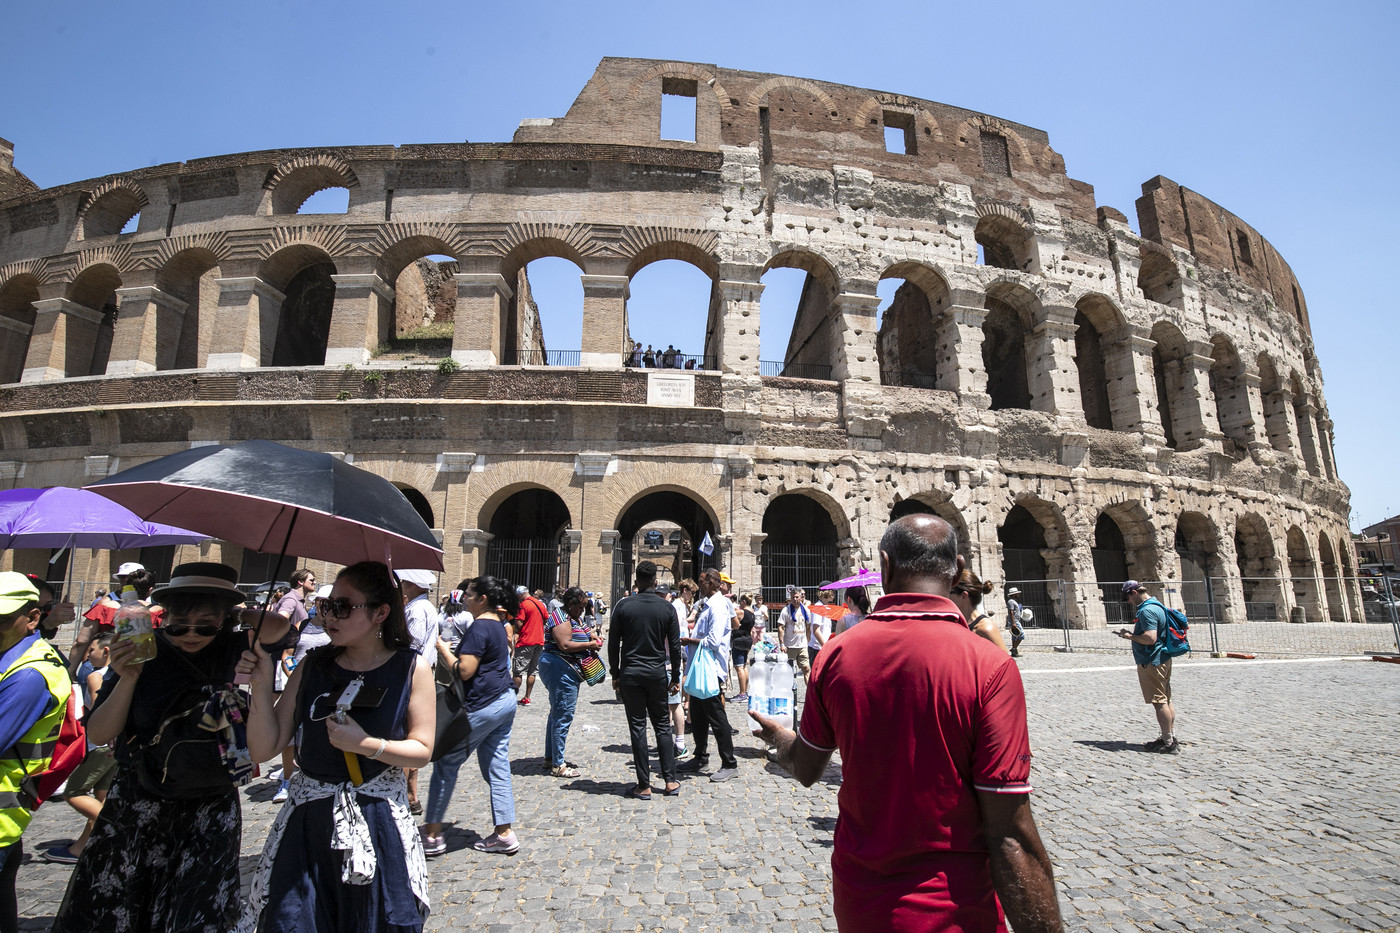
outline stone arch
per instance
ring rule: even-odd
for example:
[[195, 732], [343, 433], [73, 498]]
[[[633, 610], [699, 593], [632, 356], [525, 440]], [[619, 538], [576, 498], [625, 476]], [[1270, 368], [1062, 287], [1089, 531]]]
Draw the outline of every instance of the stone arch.
[[1225, 585], [1225, 572], [1220, 555], [1221, 539], [1217, 526], [1205, 513], [1194, 511], [1182, 511], [1178, 517], [1173, 542], [1173, 548], [1178, 561], [1177, 578], [1180, 582], [1183, 607], [1189, 618], [1224, 620], [1224, 609], [1229, 600], [1228, 589]]
[[1213, 360], [1209, 372], [1209, 382], [1216, 405], [1218, 422], [1223, 433], [1241, 449], [1248, 448], [1255, 438], [1253, 418], [1250, 402], [1250, 391], [1243, 362], [1232, 340], [1224, 334], [1216, 334], [1211, 339]]
[[785, 247], [777, 250], [764, 266], [762, 273], [778, 267], [799, 269], [807, 272], [783, 360], [783, 374], [829, 379], [843, 347], [840, 317], [837, 307], [837, 298], [841, 291], [840, 280], [835, 269], [825, 258], [802, 248]]
[[[183, 249], [169, 257], [156, 273], [156, 286], [187, 305], [178, 320], [178, 337], [169, 355], [157, 354], [157, 369], [192, 369], [205, 367], [212, 339], [219, 297], [220, 257], [206, 245]], [[158, 314], [157, 321], [158, 344], [163, 321]]]
[[1318, 552], [1319, 566], [1323, 580], [1325, 600], [1325, 618], [1337, 622], [1346, 621], [1346, 609], [1343, 596], [1338, 562], [1330, 540], [1324, 531], [1318, 534]]
[[672, 493], [683, 496], [693, 501], [704, 514], [707, 521], [717, 532], [722, 533], [725, 527], [720, 520], [720, 512], [715, 503], [689, 485], [675, 482], [653, 482], [643, 487], [630, 490], [617, 508], [610, 527], [620, 529], [623, 517], [645, 498], [658, 493]]
[[1241, 580], [1244, 602], [1245, 617], [1247, 621], [1279, 621], [1287, 616], [1287, 608], [1279, 578], [1279, 569], [1272, 534], [1265, 519], [1255, 513], [1244, 513], [1237, 518], [1235, 528], [1235, 544], [1237, 567]]
[[268, 193], [268, 213], [276, 215], [296, 214], [301, 205], [312, 195], [319, 191], [337, 187], [353, 189], [359, 186], [359, 181], [349, 163], [332, 153], [315, 153], [296, 157], [280, 164], [269, 172], [263, 186]]
[[426, 496], [419, 490], [413, 486], [402, 482], [391, 483], [403, 494], [405, 498], [430, 529], [438, 527], [436, 523], [434, 509]]
[[529, 588], [551, 592], [556, 584], [567, 583], [570, 565], [564, 532], [572, 526], [572, 516], [568, 506], [557, 492], [537, 483], [516, 483], [499, 488], [480, 509], [480, 526], [492, 536], [487, 545], [483, 572]]
[[1026, 336], [1041, 313], [1041, 302], [1031, 291], [1020, 284], [1008, 282], [995, 282], [985, 293], [986, 316], [983, 323], [982, 359], [987, 376], [987, 392], [991, 399], [991, 410], [1032, 409]]
[[1033, 495], [1023, 495], [1017, 499], [998, 526], [997, 535], [1001, 550], [1004, 587], [1015, 585], [1021, 592], [1020, 602], [1034, 612], [1036, 625], [1043, 627], [1063, 627], [1069, 619], [1069, 607], [1065, 603], [1059, 581], [1074, 582], [1073, 566], [1069, 553], [1071, 538], [1062, 511], [1050, 502]]
[[462, 245], [449, 238], [433, 233], [409, 233], [381, 247], [376, 263], [376, 273], [386, 282], [392, 284], [405, 269], [419, 258], [431, 255], [448, 255], [460, 261], [465, 253]]
[[81, 200], [78, 212], [78, 239], [88, 239], [116, 235], [149, 204], [149, 198], [139, 185], [122, 179], [114, 179], [103, 183]]
[[1318, 589], [1316, 563], [1306, 535], [1297, 524], [1289, 527], [1286, 536], [1286, 546], [1294, 608], [1290, 621], [1320, 622], [1323, 618], [1323, 610]]
[[625, 274], [630, 278], [651, 263], [663, 260], [678, 260], [697, 267], [713, 280], [717, 278], [719, 273], [718, 258], [714, 248], [716, 244], [712, 237], [689, 236], [673, 231], [636, 231], [636, 235], [627, 238], [628, 255]]
[[977, 207], [979, 219], [974, 230], [974, 238], [978, 246], [982, 248], [983, 264], [990, 267], [1023, 272], [1027, 271], [1034, 262], [1034, 239], [1029, 230], [1029, 224], [1024, 215], [1013, 206], [991, 201], [979, 203]]
[[786, 585], [795, 584], [814, 594], [820, 583], [836, 580], [840, 569], [840, 547], [844, 536], [836, 517], [844, 523], [845, 516], [830, 498], [801, 488], [778, 493], [770, 499], [764, 511], [762, 526], [765, 537], [761, 549], [761, 588], [765, 602], [783, 602]]
[[644, 86], [658, 78], [677, 77], [695, 81], [697, 85], [697, 96], [700, 92], [699, 88], [704, 87], [715, 97], [721, 118], [727, 116], [731, 106], [729, 93], [719, 81], [715, 73], [697, 64], [682, 62], [663, 62], [654, 65], [632, 82], [623, 95], [623, 101], [636, 100]]
[[1339, 559], [1339, 567], [1344, 581], [1342, 585], [1351, 621], [1364, 621], [1365, 617], [1360, 590], [1360, 586], [1355, 566], [1353, 545], [1348, 532], [1343, 532], [1337, 541], [1336, 552]]
[[[665, 322], [664, 336], [658, 337], [653, 360], [656, 366], [714, 370], [719, 368], [721, 325], [724, 307], [718, 288], [718, 266], [713, 257], [700, 248], [682, 241], [666, 241], [652, 244], [635, 254], [627, 267], [628, 285], [627, 299], [628, 353], [634, 346], [640, 349], [645, 341], [635, 338], [638, 327], [649, 337], [660, 322]], [[664, 282], [664, 290], [657, 287]]]
[[[428, 323], [445, 324], [455, 321], [457, 282], [454, 276], [460, 269], [460, 260], [466, 251], [454, 239], [431, 233], [405, 231], [404, 235], [383, 247], [376, 262], [376, 274], [393, 292], [393, 303], [380, 303], [377, 307], [382, 316], [376, 323], [378, 333], [385, 336], [396, 335]], [[429, 257], [450, 257], [452, 261], [435, 261]]]
[[123, 284], [122, 274], [115, 264], [98, 262], [87, 266], [73, 278], [66, 290], [65, 298], [82, 309], [72, 313], [62, 312], [68, 320], [64, 322], [64, 371], [66, 376], [101, 375], [106, 371], [118, 308], [116, 292]]
[[291, 366], [324, 365], [334, 303], [336, 265], [328, 254], [318, 246], [302, 243], [284, 247], [267, 258], [260, 267], [259, 277], [284, 295], [273, 340], [263, 342], [263, 358], [260, 365]]
[[1147, 300], [1166, 305], [1180, 305], [1182, 298], [1182, 288], [1179, 270], [1174, 260], [1166, 253], [1153, 248], [1153, 244], [1144, 241], [1136, 286]]
[[[649, 524], [659, 521], [674, 523], [683, 530], [682, 540], [690, 545], [688, 549], [677, 549], [668, 565], [673, 581], [695, 576], [706, 567], [723, 568], [727, 563], [726, 549], [720, 546], [720, 523], [712, 504], [694, 490], [678, 484], [660, 484], [639, 490], [629, 497], [617, 513], [612, 526], [618, 533], [613, 556], [613, 576], [614, 598], [620, 596], [632, 582], [635, 568], [635, 544], [639, 532]], [[698, 549], [708, 534], [715, 546], [708, 556]]]
[[838, 108], [833, 98], [814, 82], [795, 77], [775, 76], [759, 83], [749, 91], [746, 101], [746, 106], [754, 110], [765, 105], [772, 91], [784, 89], [799, 90], [810, 95], [821, 103], [824, 112], [832, 118], [836, 117]]
[[36, 318], [33, 302], [40, 300], [39, 280], [33, 274], [18, 274], [10, 277], [0, 284], [0, 384], [19, 382], [23, 374]]
[[1075, 306], [1075, 358], [1085, 421], [1092, 428], [1126, 430], [1134, 423], [1136, 385], [1133, 370], [1134, 355], [1129, 344], [1130, 333], [1124, 315], [1110, 299], [1100, 293], [1089, 293], [1080, 298]]
[[1164, 436], [1169, 447], [1179, 449], [1195, 432], [1191, 420], [1191, 407], [1186, 391], [1188, 375], [1185, 370], [1189, 349], [1183, 333], [1171, 322], [1159, 321], [1153, 325], [1150, 338], [1155, 344], [1152, 353], [1153, 374], [1157, 397], [1157, 410]]
[[861, 127], [869, 126], [872, 121], [882, 116], [887, 111], [909, 115], [914, 121], [916, 131], [922, 129], [919, 138], [942, 142], [945, 136], [940, 124], [932, 112], [926, 108], [912, 104], [907, 100], [891, 100], [873, 96], [864, 102], [854, 116], [854, 125]]
[[837, 500], [823, 491], [800, 485], [789, 486], [785, 485], [776, 490], [771, 496], [765, 509], [765, 516], [776, 499], [786, 496], [798, 496], [812, 500], [824, 511], [835, 529], [838, 541], [843, 541], [852, 537], [852, 528], [850, 519]]
[[1293, 453], [1294, 445], [1290, 429], [1287, 398], [1279, 371], [1268, 352], [1260, 352], [1255, 360], [1259, 375], [1265, 434], [1271, 447], [1275, 450], [1286, 453]]
[[943, 317], [951, 303], [950, 288], [943, 274], [934, 267], [915, 261], [899, 261], [889, 266], [879, 276], [880, 280], [903, 279], [890, 305], [883, 313], [877, 336], [877, 354], [882, 385], [936, 388], [939, 384], [939, 355], [937, 322]]
[[957, 126], [957, 137], [960, 145], [972, 145], [973, 141], [978, 139], [983, 131], [1003, 136], [1007, 143], [1008, 155], [1015, 154], [1012, 160], [1013, 172], [1018, 162], [1023, 168], [1032, 167], [1036, 164], [1029, 146], [1021, 134], [1008, 124], [990, 115], [980, 114], [975, 117], [964, 121]]
[[1289, 381], [1296, 428], [1306, 470], [1310, 475], [1319, 475], [1320, 470], [1317, 438], [1310, 394], [1305, 391], [1303, 383], [1296, 370], [1291, 372]]

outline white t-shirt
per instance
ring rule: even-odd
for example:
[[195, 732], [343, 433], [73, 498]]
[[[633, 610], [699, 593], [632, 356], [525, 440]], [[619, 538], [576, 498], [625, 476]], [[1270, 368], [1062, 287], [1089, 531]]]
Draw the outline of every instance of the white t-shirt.
[[832, 620], [813, 611], [811, 615], [811, 622], [808, 628], [809, 639], [808, 644], [809, 650], [814, 651], [820, 650], [825, 644], [817, 638], [819, 632], [823, 638], [830, 638]]
[[779, 617], [782, 629], [783, 644], [787, 648], [802, 648], [807, 646], [808, 640], [807, 630], [809, 621], [815, 617], [804, 604], [797, 607], [790, 603], [782, 609]]
[[440, 631], [439, 620], [440, 614], [425, 594], [421, 594], [404, 606], [408, 630], [413, 643], [413, 647], [427, 663], [432, 664], [436, 656], [436, 639]]

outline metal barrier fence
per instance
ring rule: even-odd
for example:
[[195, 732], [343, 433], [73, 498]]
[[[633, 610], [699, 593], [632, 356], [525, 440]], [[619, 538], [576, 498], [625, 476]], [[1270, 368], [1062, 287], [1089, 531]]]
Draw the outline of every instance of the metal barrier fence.
[[803, 364], [799, 363], [787, 364], [781, 361], [766, 361], [760, 360], [760, 376], [778, 376], [803, 379], [828, 380], [832, 379], [832, 366], [828, 364]]
[[[1194, 653], [1202, 655], [1244, 654], [1281, 657], [1340, 656], [1400, 653], [1400, 589], [1385, 578], [1300, 577], [1296, 578], [1214, 578], [1198, 581], [1141, 581], [1150, 593], [1169, 606], [1183, 610], [1191, 624], [1189, 636]], [[1126, 654], [1130, 647], [1115, 632], [1133, 626], [1133, 608], [1121, 598], [1121, 583], [1093, 584], [1056, 580], [1008, 581], [1002, 592], [1014, 586], [1021, 591], [1015, 598], [1033, 613], [1033, 621], [1023, 623], [1026, 637], [1020, 648], [1065, 651], [1108, 651]]]
[[581, 364], [581, 350], [558, 350], [520, 349], [504, 351], [502, 355], [502, 365], [523, 365], [577, 367]]

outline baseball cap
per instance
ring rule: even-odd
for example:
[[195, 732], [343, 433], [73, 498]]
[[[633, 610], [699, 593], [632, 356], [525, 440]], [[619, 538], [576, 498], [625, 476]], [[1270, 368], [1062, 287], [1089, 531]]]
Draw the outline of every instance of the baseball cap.
[[1122, 595], [1125, 599], [1129, 594], [1142, 588], [1141, 584], [1135, 580], [1128, 580], [1122, 586]]
[[427, 590], [436, 584], [436, 576], [433, 571], [425, 569], [405, 569], [394, 571], [400, 581], [412, 583]]
[[142, 571], [146, 569], [140, 562], [127, 562], [120, 565], [113, 576], [114, 581], [120, 581], [129, 575], [137, 571]]
[[737, 582], [727, 574], [721, 571], [720, 576], [721, 582], [733, 585]]
[[523, 595], [529, 592], [527, 587], [523, 585], [518, 585], [515, 589], [516, 595]]
[[10, 571], [0, 573], [0, 614], [8, 615], [17, 612], [26, 604], [30, 602], [37, 603], [39, 598], [38, 590], [26, 576], [18, 572]]

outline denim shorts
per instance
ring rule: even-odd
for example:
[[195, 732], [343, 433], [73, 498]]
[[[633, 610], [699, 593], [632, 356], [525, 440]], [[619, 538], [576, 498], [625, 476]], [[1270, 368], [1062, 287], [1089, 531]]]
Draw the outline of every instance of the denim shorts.
[[739, 649], [731, 648], [732, 667], [742, 668], [747, 666], [747, 660], [750, 649]]

